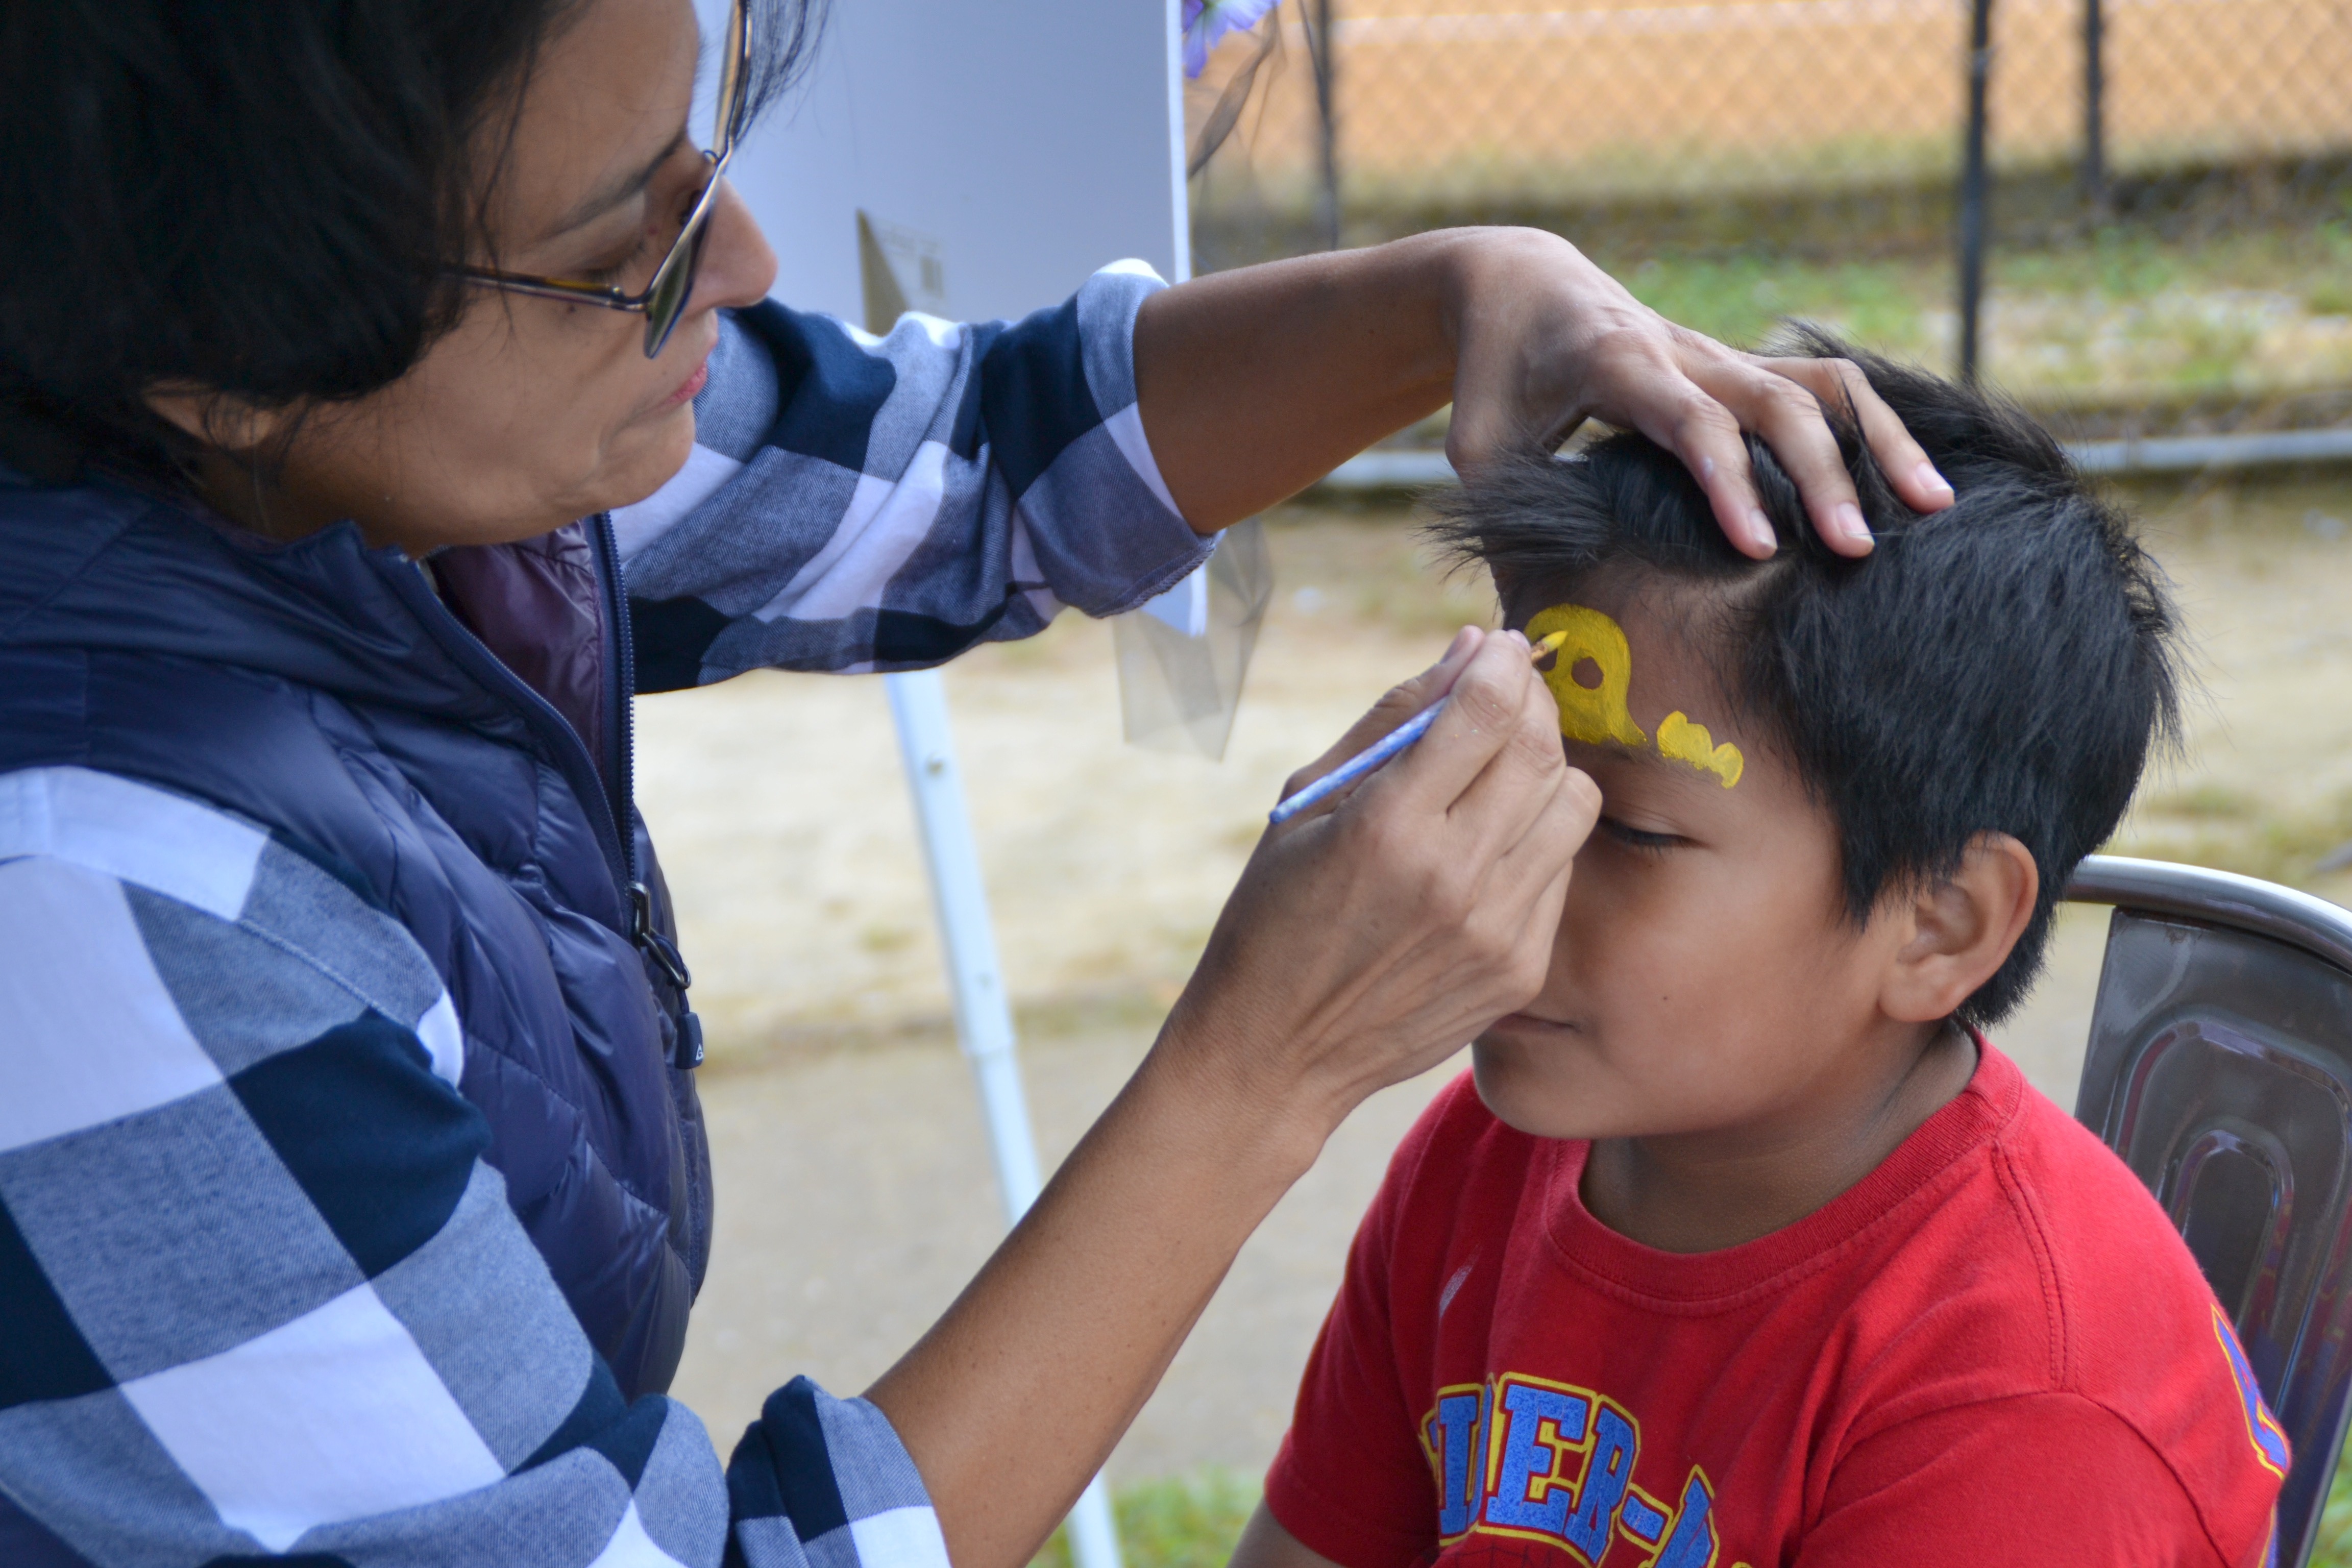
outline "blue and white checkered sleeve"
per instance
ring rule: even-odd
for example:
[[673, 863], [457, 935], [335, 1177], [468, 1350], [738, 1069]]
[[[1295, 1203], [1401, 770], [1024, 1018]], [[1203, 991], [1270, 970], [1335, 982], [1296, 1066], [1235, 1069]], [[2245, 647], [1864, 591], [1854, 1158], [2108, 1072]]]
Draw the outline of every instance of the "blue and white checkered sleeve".
[[[37, 1561], [170, 1568], [293, 1552], [356, 1568], [425, 1562], [490, 1568], [711, 1568], [729, 1548], [730, 1486], [706, 1433], [689, 1411], [658, 1395], [625, 1403], [508, 1205], [479, 1112], [457, 1092], [465, 1035], [452, 999], [406, 931], [313, 860], [258, 827], [191, 800], [114, 775], [66, 766], [0, 774], [0, 1540], [37, 1540]], [[841, 1499], [852, 1556], [826, 1547], [820, 1516], [802, 1509], [803, 1555], [830, 1568], [946, 1568], [919, 1479], [878, 1411], [793, 1385], [807, 1436], [780, 1428], [759, 1473], [782, 1496]], [[769, 1510], [748, 1521], [757, 1564], [793, 1563]]]
[[1067, 302], [1013, 323], [957, 324], [910, 313], [883, 340], [772, 302], [725, 315], [708, 386], [697, 401], [698, 442], [684, 469], [651, 499], [612, 514], [625, 564], [642, 690], [694, 686], [763, 667], [850, 672], [936, 665], [978, 642], [1033, 636], [1066, 604], [1098, 616], [1131, 609], [1189, 574], [1213, 547], [1181, 518], [1145, 440], [1134, 383], [1133, 323], [1143, 300], [1163, 285], [1146, 267], [1129, 261], [1099, 271]]

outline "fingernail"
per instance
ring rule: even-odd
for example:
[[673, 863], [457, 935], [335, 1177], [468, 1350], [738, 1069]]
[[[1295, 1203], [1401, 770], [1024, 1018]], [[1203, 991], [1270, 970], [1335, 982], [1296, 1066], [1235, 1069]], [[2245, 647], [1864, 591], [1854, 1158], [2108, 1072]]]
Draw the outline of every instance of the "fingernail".
[[1871, 539], [1871, 534], [1857, 503], [1842, 502], [1834, 509], [1833, 519], [1837, 529], [1848, 538], [1859, 541]]
[[1766, 554], [1771, 554], [1777, 551], [1777, 541], [1774, 530], [1765, 512], [1759, 508], [1748, 513], [1748, 528], [1751, 537]]
[[1923, 460], [1915, 470], [1915, 482], [1921, 488], [1930, 491], [1948, 495], [1953, 493], [1952, 487], [1930, 461]]
[[1442, 668], [1460, 658], [1477, 636], [1475, 628], [1466, 626], [1459, 630], [1432, 669]]

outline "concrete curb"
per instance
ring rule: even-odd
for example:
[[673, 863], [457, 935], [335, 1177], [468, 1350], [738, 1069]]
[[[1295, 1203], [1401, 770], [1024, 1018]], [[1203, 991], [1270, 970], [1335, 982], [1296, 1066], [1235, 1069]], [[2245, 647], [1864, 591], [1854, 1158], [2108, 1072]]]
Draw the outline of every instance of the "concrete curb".
[[[2072, 444], [2067, 449], [2079, 468], [2088, 473], [2111, 474], [2198, 471], [2203, 469], [2352, 460], [2352, 428], [2163, 437]], [[1441, 449], [1372, 449], [1347, 461], [1318, 483], [1318, 488], [1348, 493], [1416, 489], [1455, 483], [1455, 474]]]

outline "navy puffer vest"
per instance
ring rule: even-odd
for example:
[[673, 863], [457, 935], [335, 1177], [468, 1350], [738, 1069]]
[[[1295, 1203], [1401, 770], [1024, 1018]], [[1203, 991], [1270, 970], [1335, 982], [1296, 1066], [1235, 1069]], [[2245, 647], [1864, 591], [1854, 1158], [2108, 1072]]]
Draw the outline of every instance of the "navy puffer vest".
[[105, 483], [37, 489], [0, 468], [0, 770], [71, 763], [143, 779], [240, 813], [303, 843], [397, 916], [441, 973], [466, 1027], [463, 1093], [484, 1111], [511, 1204], [627, 1395], [666, 1389], [678, 1361], [710, 1234], [709, 1162], [691, 1073], [700, 1038], [685, 1002], [661, 878], [630, 799], [628, 630], [608, 528], [601, 518], [523, 544], [446, 552], [433, 562], [436, 583], [394, 550], [371, 551], [348, 522], [289, 545], [261, 542], [171, 501]]

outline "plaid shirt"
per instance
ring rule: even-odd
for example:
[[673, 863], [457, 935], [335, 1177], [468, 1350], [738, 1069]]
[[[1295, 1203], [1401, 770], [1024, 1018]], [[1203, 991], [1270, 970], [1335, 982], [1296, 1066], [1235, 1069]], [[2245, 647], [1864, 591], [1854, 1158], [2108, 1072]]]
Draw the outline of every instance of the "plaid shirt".
[[[559, 1568], [740, 1563], [747, 1568], [946, 1568], [943, 1541], [917, 1470], [880, 1411], [796, 1380], [772, 1396], [724, 1468], [694, 1415], [661, 1395], [625, 1402], [508, 1205], [481, 1112], [457, 1091], [466, 1029], [438, 974], [406, 931], [293, 842], [208, 805], [115, 774], [63, 765], [0, 773], [0, 1495], [89, 1562], [163, 1568], [294, 1551], [311, 1563]], [[654, 623], [644, 658], [703, 681], [761, 663], [863, 668], [1037, 629], [1060, 604], [1121, 609], [1183, 574], [1203, 552], [1168, 500], [1134, 417], [1130, 330], [1150, 278], [1114, 269], [1064, 307], [1008, 328], [908, 321], [884, 342], [802, 317], [790, 335], [730, 323], [694, 458], [670, 489], [620, 516], [633, 596]], [[798, 341], [811, 363], [776, 367], [766, 355]]]
[[1132, 361], [1133, 321], [1142, 300], [1162, 285], [1143, 263], [1123, 262], [1100, 271], [1066, 303], [1014, 323], [956, 324], [909, 313], [881, 341], [830, 319], [793, 313], [772, 302], [724, 318], [709, 387], [697, 403], [698, 443], [680, 474], [650, 500], [612, 514], [629, 589], [640, 690], [701, 685], [761, 667], [854, 673], [936, 664], [977, 642], [1034, 636], [1065, 605], [1098, 616], [1131, 610], [1196, 570], [1213, 547], [1184, 523], [1149, 452], [1138, 407]]

